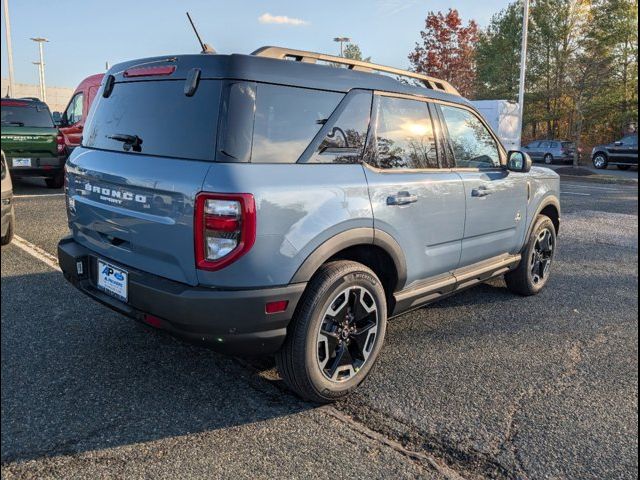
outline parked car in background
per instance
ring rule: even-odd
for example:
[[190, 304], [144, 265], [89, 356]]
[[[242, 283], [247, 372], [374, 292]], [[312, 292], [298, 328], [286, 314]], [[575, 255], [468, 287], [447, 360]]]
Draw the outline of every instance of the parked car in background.
[[594, 167], [598, 169], [605, 169], [610, 165], [615, 165], [622, 170], [627, 170], [632, 166], [638, 166], [638, 133], [628, 135], [617, 141], [607, 145], [600, 145], [593, 148], [592, 153], [592, 159]]
[[5, 153], [8, 167], [14, 179], [22, 177], [43, 177], [50, 188], [61, 188], [64, 180], [64, 166], [66, 157], [62, 135], [55, 126], [51, 113], [47, 105], [39, 100], [23, 98], [18, 99], [2, 98], [0, 102], [1, 120], [0, 130], [3, 149]]
[[[66, 204], [71, 235], [58, 242], [58, 261], [66, 279], [91, 298], [135, 319], [228, 352], [256, 355], [275, 353], [278, 368], [288, 386], [303, 397], [318, 402], [333, 401], [351, 392], [366, 378], [383, 345], [388, 318], [504, 274], [508, 289], [520, 295], [537, 295], [549, 282], [560, 224], [559, 175], [547, 168], [533, 168], [527, 153], [506, 150], [477, 110], [447, 82], [412, 72], [401, 72], [425, 87], [410, 85], [375, 71], [398, 74], [398, 70], [365, 62], [290, 49], [264, 47], [249, 55], [177, 55], [135, 60], [113, 66], [106, 76], [88, 120], [83, 141], [67, 162]], [[321, 65], [318, 60], [348, 66], [340, 69]]]
[[556, 163], [563, 163], [567, 164], [573, 162], [576, 149], [575, 143], [565, 140], [541, 140], [532, 142], [522, 147], [524, 151], [529, 154], [534, 162], [543, 162], [548, 165]]
[[64, 112], [60, 116], [58, 124], [61, 132], [63, 136], [66, 153], [69, 154], [81, 143], [82, 135], [85, 123], [90, 107], [103, 79], [104, 74], [95, 74], [86, 78], [79, 84], [71, 98]]
[[15, 216], [13, 204], [13, 194], [11, 178], [4, 151], [0, 151], [1, 175], [1, 244], [6, 245], [10, 243], [13, 237], [15, 226]]

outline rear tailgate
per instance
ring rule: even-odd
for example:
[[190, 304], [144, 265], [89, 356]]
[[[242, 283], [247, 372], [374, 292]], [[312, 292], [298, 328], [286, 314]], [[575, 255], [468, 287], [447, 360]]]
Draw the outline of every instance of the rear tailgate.
[[[144, 81], [127, 81], [119, 76], [110, 95], [103, 97], [101, 90], [96, 97], [84, 130], [83, 146], [76, 148], [67, 163], [70, 226], [77, 241], [98, 254], [119, 264], [192, 285], [197, 285], [194, 248], [194, 198], [201, 188], [214, 156], [220, 92], [220, 81], [203, 79], [192, 97], [184, 94], [184, 79], [170, 77], [157, 79], [144, 77]], [[132, 144], [126, 138], [135, 138]]]
[[53, 157], [57, 157], [57, 129], [53, 128], [25, 127], [9, 126], [2, 126], [2, 149], [7, 157], [44, 157], [48, 158]]
[[197, 284], [195, 269], [193, 231], [194, 211], [194, 198], [200, 189], [210, 165], [206, 162], [153, 157], [131, 158], [131, 154], [91, 150], [80, 147], [74, 151], [73, 158], [67, 165], [69, 205], [68, 211], [70, 224], [75, 239], [81, 244], [101, 255], [118, 263], [174, 280], [193, 285]]

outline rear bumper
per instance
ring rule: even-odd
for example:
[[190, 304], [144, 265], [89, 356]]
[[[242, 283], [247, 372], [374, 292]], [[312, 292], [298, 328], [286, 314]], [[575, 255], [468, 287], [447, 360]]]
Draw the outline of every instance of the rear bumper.
[[30, 167], [13, 167], [12, 157], [7, 157], [7, 161], [12, 177], [52, 177], [64, 171], [66, 156], [58, 156], [56, 157], [30, 157], [32, 162]]
[[[58, 259], [65, 278], [85, 294], [107, 306], [127, 316], [196, 342], [209, 344], [217, 350], [238, 355], [261, 355], [273, 353], [280, 348], [286, 336], [286, 328], [307, 283], [292, 284], [283, 287], [243, 290], [224, 290], [202, 287], [195, 287], [170, 280], [121, 265], [129, 272], [128, 302], [122, 302], [97, 289], [95, 283], [97, 258], [93, 252], [79, 244], [71, 237], [65, 237], [58, 245]], [[272, 314], [265, 313], [266, 302], [288, 300], [288, 306], [284, 312]], [[78, 263], [82, 264], [82, 274], [78, 274]], [[103, 259], [119, 267], [117, 262]], [[147, 314], [157, 318], [149, 319]]]

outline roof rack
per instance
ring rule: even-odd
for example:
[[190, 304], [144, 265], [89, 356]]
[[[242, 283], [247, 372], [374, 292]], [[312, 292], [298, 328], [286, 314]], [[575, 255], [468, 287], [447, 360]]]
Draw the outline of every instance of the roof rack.
[[442, 91], [454, 95], [460, 95], [458, 91], [448, 82], [418, 73], [408, 71], [357, 60], [300, 50], [271, 46], [265, 46], [254, 51], [252, 55], [256, 56], [297, 61], [305, 63], [317, 63], [318, 61], [344, 65], [351, 70], [367, 72], [383, 72], [400, 76], [419, 80], [429, 89]]

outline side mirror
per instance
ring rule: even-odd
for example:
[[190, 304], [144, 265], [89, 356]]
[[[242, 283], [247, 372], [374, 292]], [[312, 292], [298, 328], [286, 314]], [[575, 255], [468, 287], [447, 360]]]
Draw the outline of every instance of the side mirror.
[[523, 173], [527, 173], [531, 170], [532, 166], [532, 161], [530, 156], [526, 153], [521, 151], [514, 150], [508, 152], [507, 170], [515, 172]]
[[54, 123], [55, 126], [57, 127], [61, 126], [62, 119], [62, 115], [60, 112], [56, 111], [54, 111], [53, 113], [52, 111], [52, 116]]
[[621, 141], [618, 141], [614, 142], [614, 145], [617, 146], [622, 146], [623, 144], [623, 142]]

